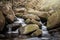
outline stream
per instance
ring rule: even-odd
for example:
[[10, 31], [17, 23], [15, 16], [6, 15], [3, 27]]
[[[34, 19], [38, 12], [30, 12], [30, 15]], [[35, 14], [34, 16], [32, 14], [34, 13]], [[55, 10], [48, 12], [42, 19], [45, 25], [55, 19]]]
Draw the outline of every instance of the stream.
[[[39, 37], [28, 38], [23, 40], [56, 40], [49, 34], [49, 33], [46, 27], [47, 26], [43, 26], [45, 25], [40, 21], [41, 25], [42, 24], [41, 28], [42, 26], [42, 37], [38, 38]], [[18, 21], [13, 22], [16, 23], [21, 23], [23, 27], [27, 25], [26, 23], [25, 25], [24, 19], [20, 18], [17, 18]], [[11, 30], [10, 26], [9, 29], [8, 34], [14, 33], [13, 34], [17, 33], [18, 35], [18, 29], [15, 31], [11, 31]], [[16, 39], [18, 38], [13, 39], [16, 40], [20, 39], [20, 38]], [[52, 39], [50, 38], [52, 37]], [[21, 39], [21, 40], [22, 40], [23, 39]]]

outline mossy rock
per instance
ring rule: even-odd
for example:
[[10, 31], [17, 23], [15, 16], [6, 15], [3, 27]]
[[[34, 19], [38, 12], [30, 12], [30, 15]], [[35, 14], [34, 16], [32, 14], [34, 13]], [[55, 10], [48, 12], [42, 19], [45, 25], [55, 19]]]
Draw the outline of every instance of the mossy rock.
[[37, 29], [36, 31], [31, 34], [31, 36], [41, 36], [42, 34], [42, 30], [41, 29]]
[[29, 24], [30, 25], [26, 25], [24, 28], [23, 34], [28, 34], [40, 28], [39, 27], [39, 26], [35, 24]]

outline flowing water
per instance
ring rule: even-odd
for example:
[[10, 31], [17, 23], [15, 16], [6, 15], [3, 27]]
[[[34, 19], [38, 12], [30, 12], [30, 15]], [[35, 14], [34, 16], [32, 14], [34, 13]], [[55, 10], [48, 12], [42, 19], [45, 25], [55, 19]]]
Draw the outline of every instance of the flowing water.
[[[46, 26], [44, 26], [44, 24], [42, 22], [40, 22], [42, 26], [41, 26], [42, 27], [42, 37], [39, 38], [38, 37], [28, 38], [28, 39], [26, 39], [26, 40], [50, 40], [51, 37], [47, 29]], [[24, 19], [21, 18], [17, 18], [18, 21], [15, 21], [14, 23], [21, 23], [23, 27], [27, 25], [25, 24]], [[11, 31], [11, 28], [9, 28], [9, 32], [7, 32], [11, 34], [11, 33], [18, 33], [18, 29], [16, 31]], [[15, 38], [14, 40], [16, 40]], [[25, 40], [25, 39], [24, 40]]]

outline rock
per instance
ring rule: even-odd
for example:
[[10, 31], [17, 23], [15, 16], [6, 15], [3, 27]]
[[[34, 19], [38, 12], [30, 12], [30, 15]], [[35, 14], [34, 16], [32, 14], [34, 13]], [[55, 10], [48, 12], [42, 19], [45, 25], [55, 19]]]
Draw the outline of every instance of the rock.
[[16, 13], [15, 15], [18, 17], [21, 17], [25, 14], [21, 13]]
[[20, 23], [11, 23], [13, 24], [9, 24], [8, 23], [7, 28], [12, 28], [12, 31], [14, 31], [22, 26]]
[[27, 15], [23, 15], [24, 20], [25, 19], [29, 19], [27, 18], [31, 19], [40, 20], [40, 19], [37, 15], [31, 14], [25, 14]]
[[15, 13], [25, 13], [27, 11], [26, 8], [22, 8], [24, 7], [20, 8], [16, 8], [14, 9]]
[[43, 11], [38, 11], [33, 9], [29, 9], [28, 12], [30, 14], [34, 14], [40, 17], [41, 18], [45, 18], [46, 19], [51, 15], [47, 12]]
[[29, 24], [30, 25], [26, 25], [24, 28], [23, 34], [28, 34], [40, 28], [39, 27], [39, 26], [35, 24]]
[[41, 4], [37, 4], [36, 9], [40, 10], [39, 9], [39, 7], [41, 11], [42, 10], [48, 11], [52, 9], [59, 9], [60, 7], [60, 2], [59, 4], [60, 0], [41, 0]]
[[42, 30], [41, 29], [37, 29], [36, 31], [31, 34], [31, 36], [41, 36], [42, 32]]
[[0, 10], [0, 31], [2, 31], [4, 27], [5, 23], [5, 19], [2, 12]]
[[4, 3], [2, 10], [8, 22], [11, 23], [14, 21], [15, 17], [14, 11], [12, 9], [12, 5], [10, 3], [6, 3], [5, 5]]
[[26, 8], [16, 8], [15, 10], [15, 14], [17, 17], [21, 17], [26, 14], [27, 14], [27, 12]]
[[57, 10], [48, 18], [47, 23], [47, 28], [50, 29], [57, 27], [59, 27], [60, 25], [60, 11], [58, 10]]
[[35, 9], [36, 6], [39, 1], [37, 0], [26, 0], [27, 2], [25, 5], [27, 9], [30, 8], [34, 9], [33, 8]]
[[37, 10], [48, 11], [52, 9], [59, 9], [60, 7], [60, 2], [59, 4], [60, 0], [27, 0], [26, 7], [27, 9], [30, 8]]
[[42, 25], [39, 23], [40, 22], [33, 19], [26, 19], [25, 23], [30, 24], [36, 24], [40, 26]]

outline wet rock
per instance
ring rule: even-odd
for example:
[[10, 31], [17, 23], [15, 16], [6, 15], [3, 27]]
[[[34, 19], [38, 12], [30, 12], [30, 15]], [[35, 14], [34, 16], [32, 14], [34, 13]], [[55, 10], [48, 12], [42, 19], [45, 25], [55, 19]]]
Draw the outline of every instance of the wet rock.
[[5, 3], [4, 5], [3, 3], [3, 8], [2, 9], [3, 13], [5, 16], [8, 22], [11, 23], [14, 21], [15, 17], [14, 11], [12, 9], [12, 4], [10, 3]]
[[31, 19], [40, 20], [40, 19], [37, 15], [31, 14], [25, 14], [27, 15], [23, 15], [24, 20], [25, 19], [29, 19], [27, 18]]
[[57, 11], [53, 13], [48, 19], [47, 24], [47, 28], [50, 29], [57, 27], [59, 27], [60, 25], [60, 11], [59, 10], [55, 10]]
[[45, 18], [46, 19], [50, 16], [48, 12], [40, 11], [35, 10], [33, 9], [29, 9], [28, 12], [30, 14], [34, 14], [41, 18]]
[[36, 31], [31, 34], [31, 36], [41, 36], [42, 32], [41, 29], [37, 29]]
[[5, 23], [5, 19], [2, 12], [0, 10], [0, 31], [2, 31], [4, 27]]
[[12, 30], [13, 31], [14, 31], [20, 27], [23, 26], [19, 23], [11, 23], [13, 24], [9, 24], [8, 23], [7, 28], [11, 28]]
[[33, 19], [26, 19], [25, 23], [30, 24], [36, 24], [40, 26], [42, 25], [39, 23], [40, 22]]
[[23, 34], [28, 34], [40, 28], [39, 27], [39, 26], [35, 24], [30, 24], [28, 25], [27, 25], [24, 27]]

